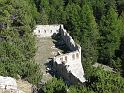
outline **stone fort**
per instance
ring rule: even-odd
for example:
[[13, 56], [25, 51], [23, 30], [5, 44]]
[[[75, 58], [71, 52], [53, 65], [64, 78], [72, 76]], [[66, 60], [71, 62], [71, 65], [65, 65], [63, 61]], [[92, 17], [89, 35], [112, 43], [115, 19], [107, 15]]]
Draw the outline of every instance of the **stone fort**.
[[53, 58], [52, 65], [53, 69], [57, 71], [60, 75], [60, 76], [66, 80], [67, 80], [72, 83], [81, 83], [81, 84], [86, 81], [84, 77], [84, 72], [81, 61], [81, 49], [80, 45], [76, 44], [73, 39], [66, 30], [63, 25], [37, 25], [33, 32], [35, 36], [36, 35], [39, 38], [48, 37], [52, 37], [58, 35], [56, 34], [60, 34], [60, 35], [62, 39], [63, 40], [70, 51], [71, 52], [69, 52], [62, 54], [57, 55]]

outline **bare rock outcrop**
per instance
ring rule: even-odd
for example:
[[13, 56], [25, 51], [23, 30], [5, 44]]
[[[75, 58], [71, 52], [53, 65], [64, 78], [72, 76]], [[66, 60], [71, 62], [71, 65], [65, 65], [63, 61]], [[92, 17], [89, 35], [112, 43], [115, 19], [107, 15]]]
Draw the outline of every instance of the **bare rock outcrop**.
[[6, 77], [0, 76], [0, 93], [26, 93], [22, 91], [17, 88], [17, 86], [16, 79], [15, 79], [11, 77]]

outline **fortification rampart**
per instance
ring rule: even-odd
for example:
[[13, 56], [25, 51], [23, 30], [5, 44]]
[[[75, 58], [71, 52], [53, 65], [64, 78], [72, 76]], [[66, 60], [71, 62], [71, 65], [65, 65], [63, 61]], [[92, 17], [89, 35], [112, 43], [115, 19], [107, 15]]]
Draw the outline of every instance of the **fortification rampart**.
[[63, 25], [61, 25], [59, 31], [59, 32], [61, 35], [61, 36], [70, 50], [73, 51], [79, 50], [78, 49], [79, 47], [78, 46], [74, 41], [70, 35], [68, 34], [70, 33], [67, 33], [66, 29], [64, 29]]
[[43, 37], [50, 37], [54, 35], [55, 34], [59, 33], [59, 31], [60, 25], [37, 25], [33, 33], [37, 36], [42, 38]]
[[85, 82], [84, 73], [83, 68], [81, 62], [81, 49], [80, 45], [76, 44], [71, 36], [67, 32], [64, 28], [63, 25], [38, 25], [34, 31], [34, 34], [38, 36], [39, 37], [50, 37], [57, 34], [58, 32], [61, 36], [61, 37], [66, 44], [66, 45], [70, 50], [71, 52], [55, 56], [53, 59], [53, 67], [59, 72], [62, 77], [70, 81], [70, 82], [77, 83], [77, 81], [80, 81], [81, 83]]
[[73, 52], [68, 53], [60, 55], [59, 55], [55, 57], [54, 56], [54, 60], [59, 64], [63, 64], [61, 63], [65, 64], [69, 64], [69, 62], [80, 61], [81, 61], [80, 57], [81, 59], [81, 53], [80, 55], [79, 51], [75, 51]]

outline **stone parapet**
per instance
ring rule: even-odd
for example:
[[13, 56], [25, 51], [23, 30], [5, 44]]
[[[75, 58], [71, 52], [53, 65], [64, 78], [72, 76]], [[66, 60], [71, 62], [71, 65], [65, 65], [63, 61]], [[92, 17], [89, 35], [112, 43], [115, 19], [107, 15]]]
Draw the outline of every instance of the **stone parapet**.
[[81, 61], [81, 49], [80, 45], [76, 44], [73, 39], [66, 30], [63, 25], [37, 25], [35, 30], [34, 31], [34, 35], [35, 35], [42, 38], [43, 37], [51, 37], [59, 33], [61, 36], [61, 37], [65, 43], [66, 45], [70, 50], [70, 52], [68, 53], [63, 54], [55, 56], [53, 59], [53, 68], [57, 70], [55, 71], [58, 71], [62, 77], [68, 80], [73, 83], [80, 83], [78, 82], [82, 83], [85, 82], [84, 73], [84, 72]]
[[55, 34], [59, 33], [59, 31], [60, 25], [37, 25], [35, 28], [34, 32], [33, 30], [34, 35], [36, 35], [38, 37], [50, 37], [54, 35]]

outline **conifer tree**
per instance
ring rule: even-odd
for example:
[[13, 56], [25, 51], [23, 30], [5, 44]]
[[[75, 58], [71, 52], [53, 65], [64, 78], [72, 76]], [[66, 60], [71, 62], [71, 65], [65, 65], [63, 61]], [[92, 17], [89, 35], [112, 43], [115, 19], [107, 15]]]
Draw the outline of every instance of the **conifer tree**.
[[97, 41], [99, 38], [99, 34], [96, 22], [94, 17], [93, 14], [92, 8], [86, 3], [85, 3], [82, 8], [81, 14], [81, 18], [82, 22], [81, 23], [81, 33], [79, 37], [81, 38], [81, 42], [83, 57], [83, 59], [88, 60], [92, 61], [90, 62], [92, 63], [97, 62], [97, 58], [98, 54], [97, 49]]
[[102, 19], [100, 23], [100, 36], [101, 34], [100, 43], [100, 48], [101, 46], [100, 53], [100, 62], [103, 62], [101, 63], [112, 65], [113, 58], [114, 60], [115, 58], [115, 50], [116, 52], [119, 48], [120, 44], [120, 39], [123, 35], [124, 31], [123, 28], [123, 24], [122, 22], [113, 8], [110, 8], [108, 11], [107, 15], [102, 17]]
[[[20, 77], [25, 78], [30, 82], [34, 84], [37, 84], [41, 78], [41, 76], [38, 65], [36, 64], [32, 61], [35, 54], [35, 42], [33, 36], [31, 32], [32, 27], [34, 26], [35, 22], [36, 15], [34, 14], [36, 11], [33, 5], [34, 4], [31, 4], [29, 0], [25, 1], [26, 0], [0, 0], [0, 11], [1, 9], [0, 18], [0, 57], [0, 75], [7, 76], [11, 76], [17, 78], [20, 74]], [[32, 77], [32, 73], [36, 75], [34, 75]], [[38, 71], [38, 75], [37, 73], [36, 71]], [[29, 73], [31, 74], [28, 74]]]
[[63, 4], [64, 6], [64, 1], [62, 0], [50, 0], [49, 2], [50, 6], [49, 17], [49, 23], [52, 24], [56, 24], [60, 23], [61, 25], [62, 21], [65, 21], [65, 15], [64, 8]]
[[88, 0], [93, 8], [94, 16], [95, 16], [97, 21], [99, 21], [100, 20], [102, 15], [104, 15], [105, 11], [105, 0]]
[[67, 30], [71, 32], [70, 33], [74, 38], [75, 39], [79, 38], [78, 37], [78, 35], [80, 31], [80, 18], [79, 14], [80, 16], [81, 7], [78, 5], [73, 3], [69, 3], [66, 7], [66, 12], [67, 14], [66, 21], [65, 25], [67, 26]]

